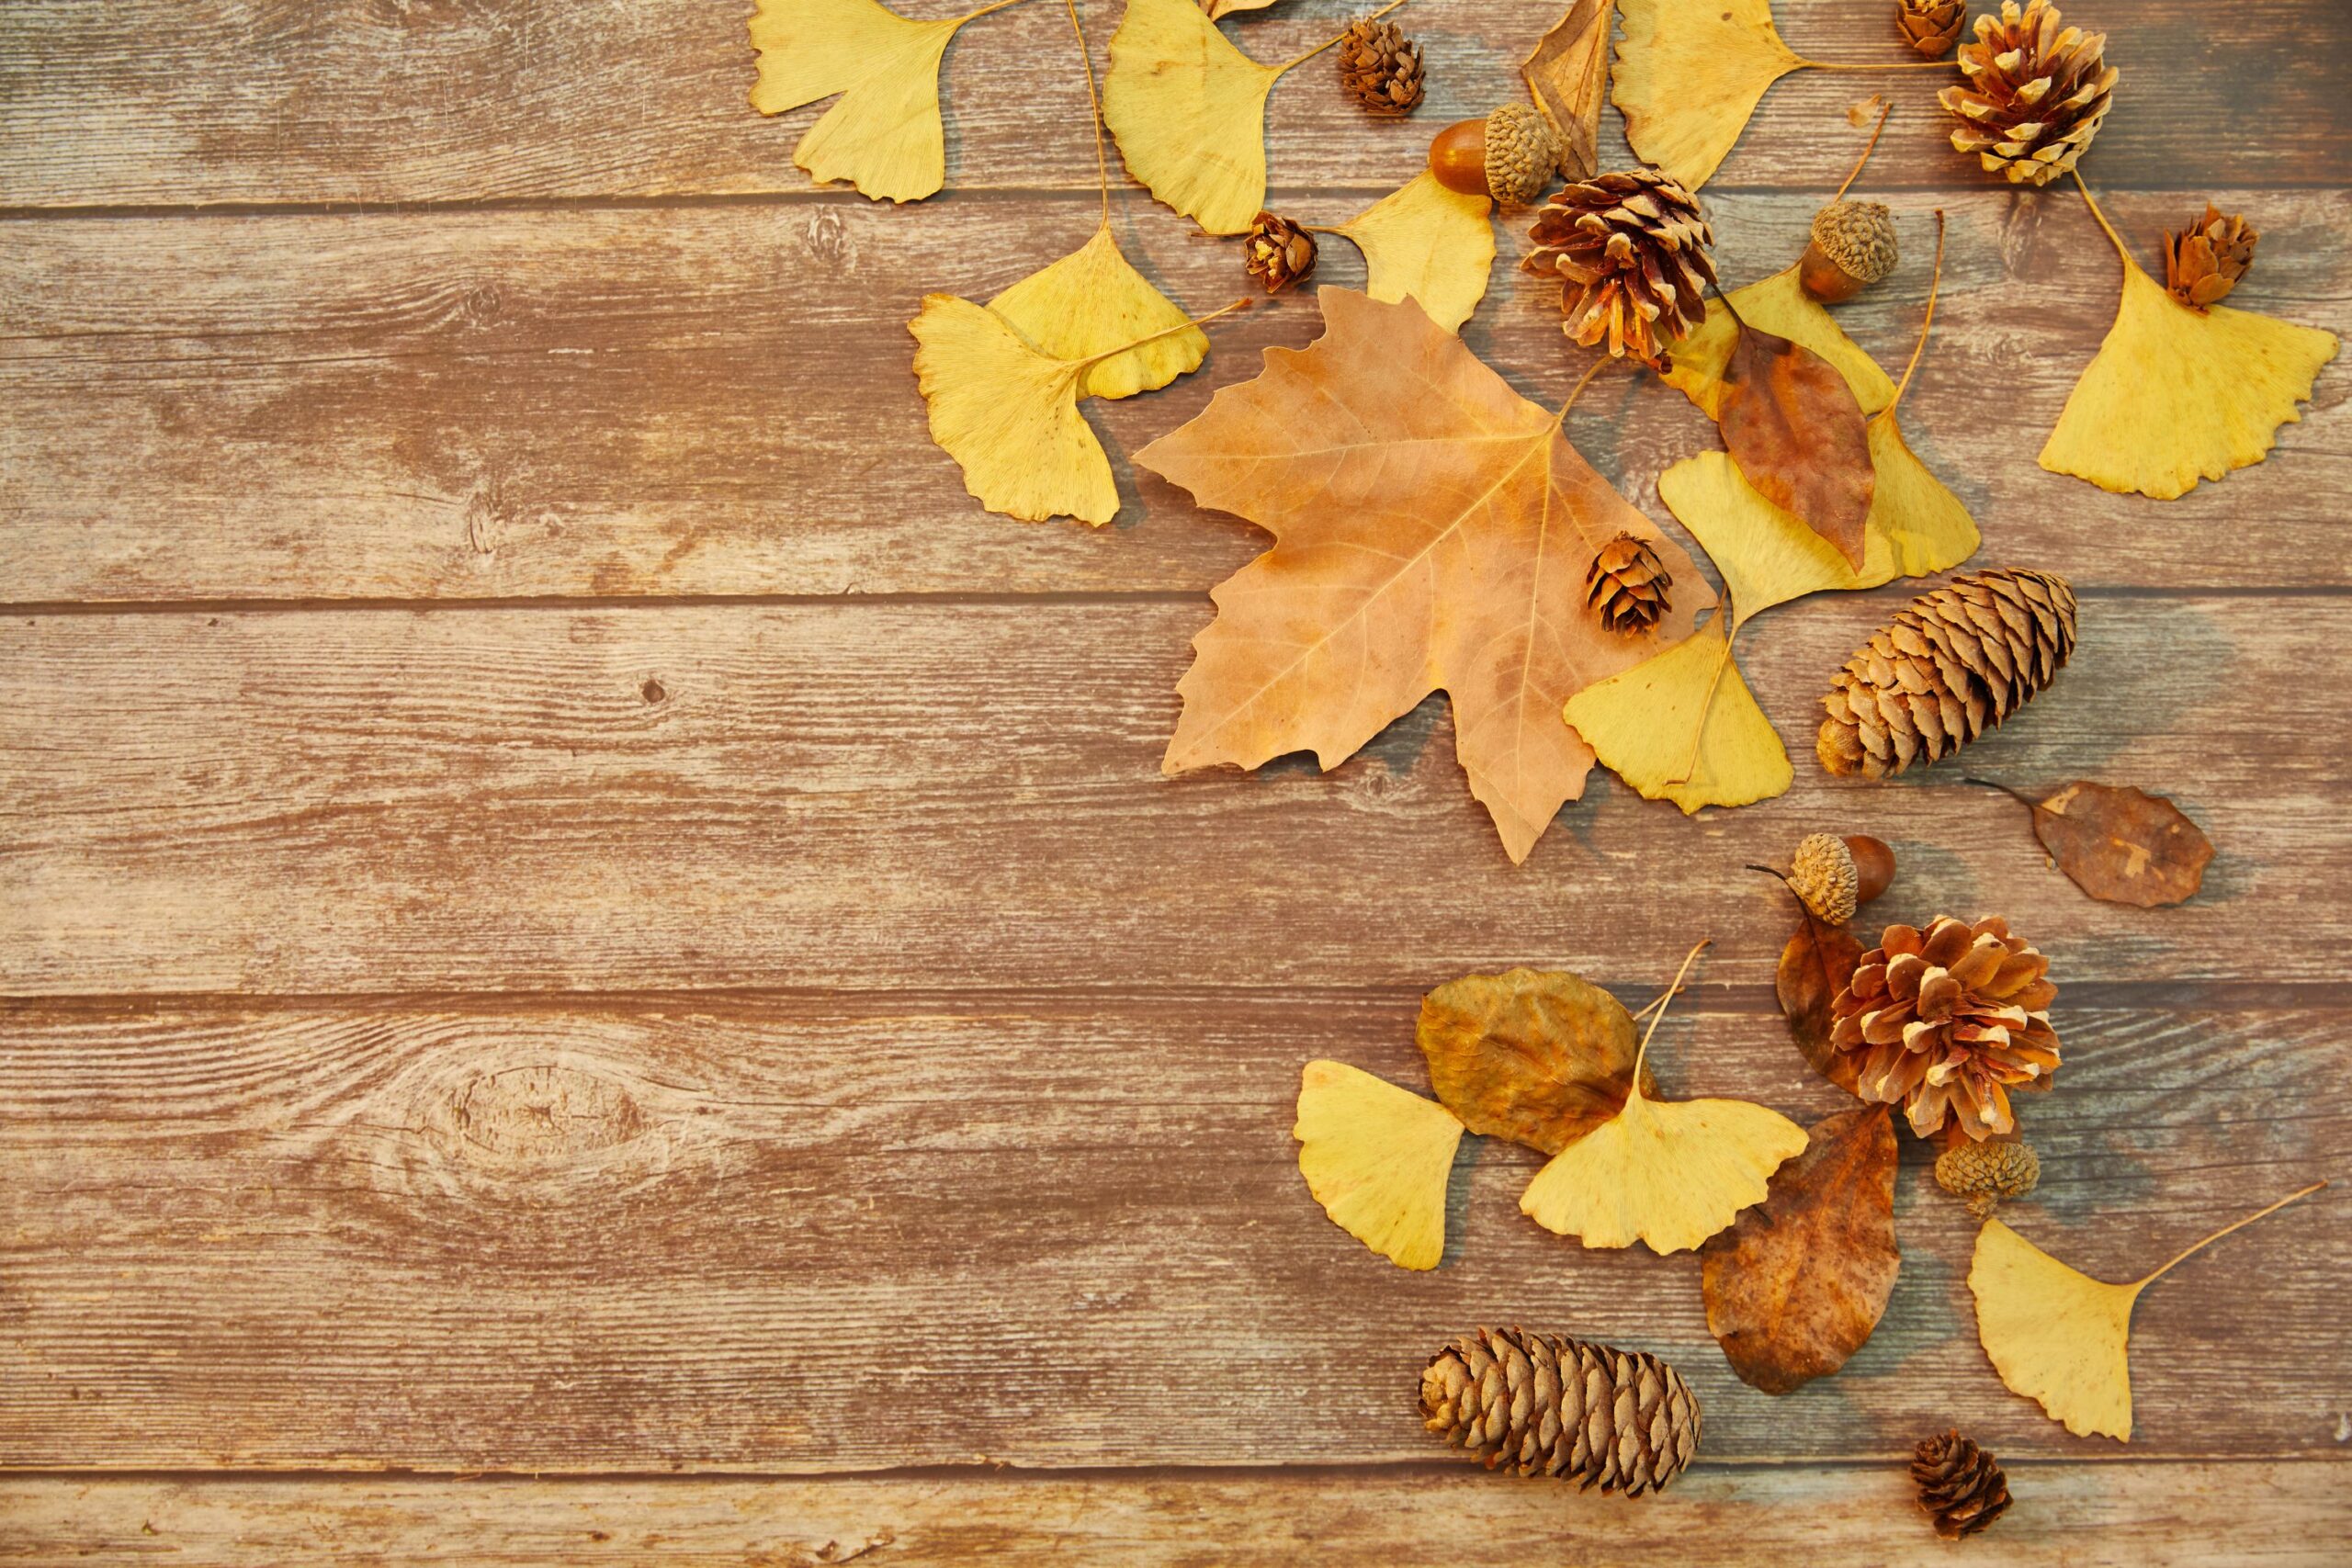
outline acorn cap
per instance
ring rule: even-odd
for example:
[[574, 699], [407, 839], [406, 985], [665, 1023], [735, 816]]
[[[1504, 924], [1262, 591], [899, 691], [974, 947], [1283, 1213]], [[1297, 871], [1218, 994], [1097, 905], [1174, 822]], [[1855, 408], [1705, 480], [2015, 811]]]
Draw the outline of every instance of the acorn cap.
[[1852, 919], [1858, 905], [1858, 871], [1848, 844], [1839, 837], [1817, 832], [1799, 841], [1786, 884], [1815, 917], [1834, 927]]
[[1934, 1168], [1937, 1181], [1948, 1191], [1964, 1200], [1971, 1213], [1979, 1220], [1988, 1217], [2001, 1200], [2024, 1197], [2037, 1187], [2041, 1166], [2034, 1149], [2020, 1141], [1962, 1142], [1939, 1155]]
[[1891, 275], [1898, 262], [1898, 248], [1892, 211], [1884, 205], [1873, 202], [1841, 200], [1822, 208], [1812, 221], [1811, 240], [1834, 265], [1862, 284], [1875, 283]]
[[1554, 181], [1563, 145], [1548, 121], [1532, 107], [1509, 101], [1492, 110], [1485, 121], [1485, 171], [1489, 195], [1501, 206], [1528, 206], [1539, 199]]

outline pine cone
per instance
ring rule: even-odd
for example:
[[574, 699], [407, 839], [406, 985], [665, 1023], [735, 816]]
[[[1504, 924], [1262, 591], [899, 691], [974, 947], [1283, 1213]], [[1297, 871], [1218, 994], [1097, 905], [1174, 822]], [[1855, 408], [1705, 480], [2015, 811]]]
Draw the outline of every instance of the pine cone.
[[1921, 1441], [1917, 1447], [1911, 1472], [1921, 1506], [1930, 1515], [1936, 1532], [1945, 1539], [1957, 1540], [1989, 1527], [2011, 1504], [2004, 1473], [1994, 1457], [1954, 1430]]
[[1647, 169], [1602, 175], [1568, 186], [1547, 200], [1530, 232], [1535, 245], [1521, 265], [1538, 275], [1556, 274], [1564, 279], [1564, 332], [1588, 347], [1607, 339], [1610, 354], [1663, 366], [1668, 346], [1705, 320], [1703, 287], [1716, 280], [1707, 251], [1713, 239], [1691, 193], [1670, 176]]
[[2201, 312], [2228, 294], [2249, 269], [2258, 235], [2241, 216], [2223, 216], [2209, 202], [2202, 220], [2184, 231], [2167, 233], [2165, 243], [2166, 288], [2175, 298]]
[[1637, 1495], [1664, 1487], [1687, 1465], [1699, 1441], [1701, 1418], [1698, 1404], [1679, 1374], [1656, 1356], [1521, 1330], [1480, 1328], [1453, 1341], [1430, 1360], [1421, 1378], [1421, 1406], [1428, 1429], [1467, 1450], [1491, 1470], [1509, 1468], [1521, 1476], [1574, 1477], [1583, 1486]]
[[1851, 977], [1832, 1002], [1831, 1049], [1851, 1059], [1857, 1074], [1853, 1090], [1866, 1101], [1902, 1105], [1913, 1132], [1923, 1139], [1935, 1134], [1956, 1111], [1959, 1130], [1976, 1141], [2014, 1133], [2008, 1088], [2046, 1089], [2060, 1061], [2058, 1042], [2046, 1015], [2057, 989], [2047, 978], [2048, 960], [1994, 917], [1971, 925], [1940, 916], [1924, 931], [1904, 924], [1886, 927], [1878, 947], [1863, 953]]
[[1365, 107], [1380, 114], [1404, 115], [1419, 104], [1424, 95], [1422, 60], [1418, 45], [1407, 38], [1396, 25], [1384, 21], [1358, 20], [1350, 25], [1335, 50], [1342, 85]]
[[1918, 761], [1933, 763], [2003, 721], [2049, 683], [2068, 660], [2075, 641], [2075, 599], [2068, 582], [2057, 575], [2018, 568], [1962, 575], [1915, 600], [1847, 661], [1823, 700], [1827, 717], [1820, 728], [1815, 749], [1824, 767], [1834, 775], [1893, 776]]
[[1815, 918], [1831, 926], [1841, 926], [1853, 918], [1858, 907], [1859, 874], [1851, 851], [1842, 837], [1818, 833], [1807, 836], [1797, 846], [1785, 884]]
[[1900, 0], [1896, 22], [1905, 38], [1917, 51], [1928, 59], [1939, 59], [1950, 50], [1966, 22], [1967, 0]]
[[2074, 168], [2108, 111], [2118, 73], [2103, 63], [2104, 36], [2061, 26], [2060, 12], [2045, 0], [2030, 0], [2021, 14], [2017, 0], [2003, 0], [1999, 18], [1980, 15], [1975, 23], [1975, 43], [1960, 47], [1956, 62], [1969, 83], [1941, 89], [1939, 102], [1962, 123], [1951, 135], [1955, 150], [1977, 153], [1985, 171], [2004, 174], [2010, 182], [2043, 185]]
[[1668, 591], [1673, 582], [1649, 543], [1629, 533], [1621, 533], [1600, 548], [1588, 572], [1588, 605], [1597, 610], [1603, 628], [1612, 633], [1642, 633], [1656, 624], [1668, 605]]
[[1963, 1200], [1971, 1214], [1980, 1221], [1990, 1217], [2000, 1201], [2026, 1196], [2037, 1187], [2040, 1170], [2036, 1151], [2021, 1141], [1966, 1141], [1939, 1154], [1934, 1168], [1937, 1182], [1946, 1190]]
[[1242, 243], [1247, 273], [1262, 281], [1269, 295], [1292, 287], [1313, 271], [1318, 253], [1315, 237], [1300, 224], [1262, 210], [1255, 218]]

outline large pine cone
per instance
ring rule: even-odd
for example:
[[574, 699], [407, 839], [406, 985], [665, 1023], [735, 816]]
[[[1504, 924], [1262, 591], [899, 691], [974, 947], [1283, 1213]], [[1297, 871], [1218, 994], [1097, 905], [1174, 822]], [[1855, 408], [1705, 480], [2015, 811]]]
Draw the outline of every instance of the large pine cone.
[[1823, 700], [1827, 716], [1820, 728], [1815, 750], [1825, 768], [1834, 775], [1893, 776], [1918, 761], [1933, 763], [2001, 722], [2047, 685], [2069, 658], [2075, 641], [2075, 598], [2064, 577], [2023, 569], [2003, 569], [1961, 576], [1917, 599], [1846, 662]]
[[1421, 1405], [1427, 1427], [1478, 1458], [1489, 1470], [1510, 1468], [1521, 1476], [1553, 1476], [1635, 1495], [1663, 1488], [1689, 1463], [1700, 1436], [1700, 1407], [1680, 1375], [1656, 1356], [1517, 1329], [1478, 1329], [1453, 1341], [1430, 1360], [1421, 1379]]
[[1911, 1472], [1922, 1507], [1928, 1513], [1938, 1535], [1953, 1540], [1986, 1529], [2007, 1508], [2011, 1501], [2002, 1469], [1993, 1456], [1954, 1430], [1938, 1438], [1931, 1437], [1917, 1444]]
[[1670, 176], [1647, 169], [1603, 175], [1557, 192], [1543, 207], [1530, 233], [1535, 246], [1521, 263], [1528, 271], [1563, 277], [1564, 332], [1587, 347], [1607, 340], [1609, 354], [1661, 365], [1668, 344], [1699, 325], [1706, 316], [1703, 287], [1716, 282], [1708, 250], [1713, 239], [1691, 193]]
[[1960, 1131], [1979, 1141], [2015, 1131], [2008, 1089], [2046, 1089], [2060, 1061], [2058, 1042], [2046, 1015], [2057, 989], [2047, 978], [2048, 960], [1994, 917], [1971, 925], [1940, 916], [1924, 931], [1903, 924], [1886, 927], [1879, 947], [1866, 953], [1832, 1004], [1831, 1046], [1858, 1070], [1854, 1089], [1865, 1101], [1901, 1105], [1915, 1134], [1932, 1136], [1955, 1114]]
[[1588, 604], [1597, 612], [1603, 628], [1612, 633], [1642, 633], [1656, 624], [1668, 606], [1668, 592], [1673, 582], [1650, 544], [1631, 533], [1621, 533], [1600, 548], [1588, 570]]
[[2223, 216], [2209, 202], [2202, 220], [2184, 231], [2167, 233], [2165, 245], [2167, 290], [2181, 302], [2202, 312], [2229, 293], [2250, 267], [2258, 236], [2241, 216]]
[[1419, 104], [1424, 95], [1422, 59], [1418, 45], [1407, 38], [1396, 26], [1385, 21], [1359, 20], [1351, 23], [1338, 43], [1335, 52], [1342, 85], [1365, 107], [1380, 114], [1403, 115]]
[[1939, 102], [1962, 122], [1951, 136], [1955, 150], [1977, 153], [1985, 171], [2002, 174], [2012, 183], [2045, 184], [2074, 168], [2109, 110], [2118, 73], [2103, 64], [2104, 36], [2061, 26], [2060, 12], [2045, 0], [2030, 0], [2021, 12], [2016, 0], [2003, 0], [1999, 18], [1984, 14], [1975, 20], [1975, 43], [1961, 46], [1956, 61], [1968, 84], [1942, 88]]

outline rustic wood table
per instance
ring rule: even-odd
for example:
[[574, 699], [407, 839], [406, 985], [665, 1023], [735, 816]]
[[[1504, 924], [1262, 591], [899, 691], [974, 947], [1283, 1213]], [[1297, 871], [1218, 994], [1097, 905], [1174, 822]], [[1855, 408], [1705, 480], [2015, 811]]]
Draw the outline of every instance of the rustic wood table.
[[[1944, 296], [1904, 426], [1983, 525], [1984, 562], [2059, 570], [2083, 592], [2077, 664], [1967, 768], [2025, 787], [2088, 776], [2176, 795], [2221, 848], [2196, 901], [2154, 913], [2091, 902], [2042, 862], [2021, 808], [1942, 768], [1883, 786], [1828, 781], [1809, 755], [1826, 675], [1912, 589], [1812, 599], [1758, 624], [1745, 662], [1799, 765], [1784, 798], [1689, 819], [1600, 775], [1516, 870], [1463, 782], [1439, 697], [1327, 777], [1298, 762], [1166, 780], [1158, 765], [1208, 588], [1265, 544], [1128, 459], [1318, 321], [1306, 291], [1220, 326], [1205, 369], [1161, 394], [1090, 409], [1120, 474], [1116, 526], [1025, 525], [982, 513], [926, 434], [905, 324], [929, 289], [983, 297], [1083, 240], [1097, 199], [1082, 91], [1058, 6], [1022, 6], [967, 30], [949, 56], [950, 191], [898, 209], [807, 184], [789, 151], [814, 113], [756, 117], [741, 0], [9, 0], [0, 32], [0, 1561], [935, 1563], [994, 1551], [1098, 1562], [1942, 1562], [1903, 1472], [1913, 1441], [1956, 1423], [2003, 1457], [2018, 1503], [1975, 1553], [2012, 1562], [2341, 1562], [2352, 1552], [2352, 1235], [2339, 1187], [2196, 1258], [2140, 1308], [2132, 1443], [2073, 1438], [1999, 1382], [1976, 1343], [1965, 1279], [1973, 1227], [1909, 1146], [1897, 1208], [1905, 1263], [1884, 1323], [1841, 1375], [1775, 1399], [1736, 1382], [1706, 1331], [1693, 1258], [1582, 1252], [1517, 1213], [1533, 1154], [1483, 1145], [1458, 1182], [1446, 1265], [1408, 1275], [1335, 1230], [1302, 1189], [1289, 1128], [1301, 1063], [1333, 1055], [1418, 1088], [1417, 996], [1455, 976], [1530, 962], [1649, 996], [1699, 935], [1717, 944], [1657, 1051], [1670, 1089], [1753, 1096], [1809, 1122], [1838, 1100], [1790, 1048], [1770, 987], [1788, 908], [1752, 871], [1818, 827], [1881, 834], [1902, 856], [1887, 919], [2003, 912], [2054, 958], [2064, 1077], [2030, 1112], [2046, 1176], [2018, 1227], [2095, 1274], [2129, 1279], [2217, 1224], [2348, 1165], [2352, 681], [2352, 369], [2337, 362], [2269, 461], [2165, 505], [2041, 472], [2032, 457], [2112, 312], [2118, 266], [2077, 194], [1991, 185], [1947, 148], [1927, 74], [1787, 79], [1705, 193], [1727, 282], [1781, 266], [1860, 144], [1846, 107], [1877, 87], [1900, 105], [1866, 181], [1916, 238], [1906, 266], [1840, 318], [1883, 364], [1908, 354], [1926, 291], [1928, 212], [1951, 214]], [[2087, 172], [2142, 257], [2210, 197], [2263, 231], [2244, 303], [2344, 331], [2352, 290], [2352, 29], [2307, 0], [2080, 0], [2124, 75]], [[1476, 1473], [1419, 1431], [1416, 1374], [1438, 1343], [1482, 1321], [1644, 1345], [1687, 1371], [1707, 1412], [1702, 1461], [1665, 1497], [1634, 1503]], [[1512, 66], [1555, 8], [1419, 0], [1431, 101], [1406, 123], [1368, 122], [1317, 70], [1276, 90], [1270, 133], [1278, 206], [1335, 222], [1412, 173], [1433, 130], [1518, 90]], [[1595, 385], [1569, 434], [1653, 517], [1658, 471], [1715, 438], [1679, 396], [1627, 378]], [[1538, 401], [1566, 388], [1555, 295], [1512, 273], [1514, 225], [1468, 343]], [[1127, 254], [1196, 310], [1239, 291], [1238, 254], [1127, 186], [1113, 209]], [[1883, 6], [1783, 0], [1791, 43], [1831, 61], [1897, 59]], [[1332, 0], [1301, 0], [1227, 28], [1272, 58], [1336, 28]], [[1098, 61], [1117, 6], [1088, 5]], [[1323, 280], [1362, 276], [1336, 242]]]

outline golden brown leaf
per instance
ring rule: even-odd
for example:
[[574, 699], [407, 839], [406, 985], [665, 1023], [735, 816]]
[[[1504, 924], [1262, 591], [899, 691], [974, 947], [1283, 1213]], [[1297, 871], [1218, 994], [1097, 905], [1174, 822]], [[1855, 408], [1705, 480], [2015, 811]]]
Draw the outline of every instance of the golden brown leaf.
[[1521, 73], [1536, 107], [1549, 119], [1564, 148], [1560, 169], [1570, 180], [1587, 179], [1599, 172], [1597, 157], [1598, 130], [1602, 102], [1607, 91], [1609, 45], [1616, 0], [1574, 0], [1521, 64]]
[[1474, 1133], [1508, 1138], [1553, 1155], [1618, 1112], [1625, 1099], [1638, 1050], [1633, 1019], [1612, 996], [1573, 974], [1517, 968], [1499, 976], [1473, 975], [1440, 987], [1424, 997], [1417, 1035], [1439, 1100]]
[[1635, 153], [1694, 190], [1711, 176], [1733, 147], [1762, 96], [1778, 78], [1808, 63], [1788, 48], [1773, 25], [1770, 0], [1619, 0], [1623, 33], [1617, 46], [1612, 100], [1624, 115], [1626, 140]]
[[2131, 787], [2076, 781], [2039, 803], [2007, 791], [2031, 808], [2035, 833], [2053, 861], [2086, 893], [2099, 900], [2151, 908], [2179, 904], [2195, 896], [2214, 851], [2210, 840], [2171, 800]]
[[[1526, 400], [1419, 308], [1328, 287], [1319, 293], [1327, 332], [1306, 350], [1269, 348], [1259, 378], [1218, 391], [1204, 413], [1136, 454], [1137, 463], [1188, 489], [1200, 504], [1243, 515], [1276, 536], [1275, 547], [1212, 591], [1218, 616], [1195, 640], [1196, 660], [1180, 685], [1184, 710], [1162, 766], [1170, 773], [1224, 763], [1252, 768], [1277, 755], [1310, 749], [1328, 771], [1440, 687], [1453, 700], [1456, 753], [1514, 862], [1524, 858], [1564, 801], [1580, 794], [1593, 754], [1560, 719], [1568, 696], [1689, 636], [1695, 614], [1713, 601], [1688, 556], [1606, 483], [1565, 438], [1558, 416]], [[1586, 574], [1598, 551], [1622, 532], [1648, 541], [1682, 590], [1658, 625], [1637, 636], [1606, 632], [1582, 604]]]
[[1702, 1246], [1702, 1286], [1709, 1326], [1739, 1378], [1769, 1393], [1787, 1393], [1815, 1378], [1835, 1372], [1870, 1338], [1886, 1306], [1901, 1261], [1893, 1216], [1898, 1146], [1887, 1108], [1865, 1105], [1830, 1116], [1808, 1129], [1805, 1151], [1772, 1174], [1766, 1199]]
[[1831, 1047], [1832, 1002], [1850, 979], [1863, 949], [1846, 926], [1824, 923], [1807, 911], [1800, 911], [1801, 925], [1784, 947], [1776, 974], [1776, 994], [1793, 1039], [1808, 1064], [1827, 1080], [1850, 1092], [1856, 1089], [1856, 1063]]
[[1103, 85], [1102, 117], [1130, 173], [1159, 199], [1214, 234], [1240, 233], [1264, 204], [1266, 164], [1263, 132], [1267, 96], [1289, 65], [1265, 66], [1236, 48], [1192, 0], [1130, 0], [1109, 46], [1111, 66]]
[[1876, 484], [1870, 435], [1855, 392], [1837, 367], [1794, 341], [1744, 322], [1724, 373], [1719, 423], [1727, 451], [1752, 489], [1835, 545], [1853, 570], [1860, 571], [1864, 562], [1865, 530]]
[[1375, 1252], [1409, 1269], [1434, 1269], [1442, 1256], [1446, 1191], [1463, 1125], [1441, 1106], [1344, 1063], [1315, 1059], [1303, 1071], [1294, 1135], [1300, 1143], [1299, 1166], [1310, 1190], [1332, 1220]]

